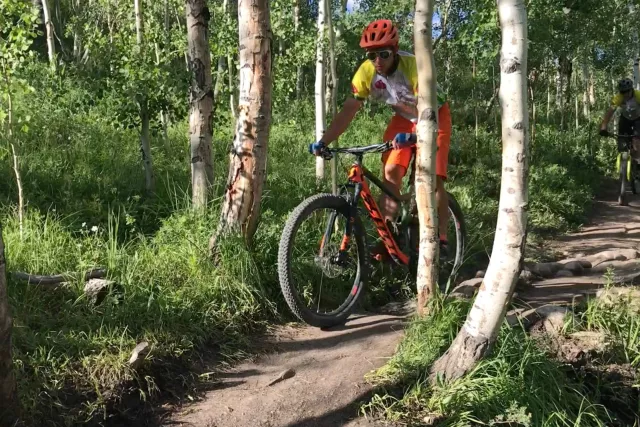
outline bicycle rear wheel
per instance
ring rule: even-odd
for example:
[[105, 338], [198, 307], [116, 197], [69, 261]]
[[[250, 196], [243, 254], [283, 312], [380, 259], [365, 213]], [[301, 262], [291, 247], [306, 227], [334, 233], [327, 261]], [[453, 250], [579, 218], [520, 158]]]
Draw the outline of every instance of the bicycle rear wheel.
[[368, 275], [363, 225], [357, 215], [354, 219], [350, 235], [346, 236], [346, 227], [351, 218], [350, 213], [351, 208], [346, 198], [330, 194], [320, 194], [311, 197], [301, 203], [292, 213], [286, 223], [279, 246], [278, 267], [280, 285], [286, 301], [292, 312], [301, 320], [312, 326], [327, 327], [343, 324], [351, 313], [363, 294]]
[[[462, 210], [454, 195], [447, 192], [449, 202], [448, 211], [449, 213], [447, 238], [448, 236], [448, 254], [445, 258], [441, 255], [439, 273], [439, 281], [442, 288], [446, 288], [449, 282], [453, 282], [461, 265], [462, 265], [466, 241], [466, 224]], [[415, 277], [417, 273], [419, 238], [419, 224], [416, 223], [409, 227], [409, 239], [411, 251], [410, 262], [410, 268], [411, 274]]]

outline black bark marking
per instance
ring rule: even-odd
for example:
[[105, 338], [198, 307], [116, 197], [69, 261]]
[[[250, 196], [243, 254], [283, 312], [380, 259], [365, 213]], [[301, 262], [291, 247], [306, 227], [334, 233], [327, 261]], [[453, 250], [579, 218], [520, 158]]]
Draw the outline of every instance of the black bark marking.
[[507, 59], [502, 59], [500, 63], [500, 67], [501, 71], [507, 74], [510, 74], [521, 70], [521, 63], [519, 59], [517, 58], [509, 58]]
[[513, 125], [513, 129], [520, 130], [524, 129], [524, 126], [522, 122], [518, 122]]
[[426, 108], [421, 114], [420, 117], [420, 121], [430, 121], [435, 122], [436, 120], [436, 114], [434, 109], [430, 108]]

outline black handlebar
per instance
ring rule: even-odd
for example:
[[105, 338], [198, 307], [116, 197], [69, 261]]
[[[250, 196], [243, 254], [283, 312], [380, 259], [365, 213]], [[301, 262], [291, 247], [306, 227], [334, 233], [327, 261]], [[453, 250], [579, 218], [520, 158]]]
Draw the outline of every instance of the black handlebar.
[[357, 156], [361, 156], [368, 153], [384, 153], [392, 148], [391, 142], [384, 142], [386, 143], [375, 144], [366, 146], [343, 148], [331, 148], [327, 147], [323, 148], [320, 154], [325, 160], [331, 160], [336, 153], [344, 153], [351, 154]]

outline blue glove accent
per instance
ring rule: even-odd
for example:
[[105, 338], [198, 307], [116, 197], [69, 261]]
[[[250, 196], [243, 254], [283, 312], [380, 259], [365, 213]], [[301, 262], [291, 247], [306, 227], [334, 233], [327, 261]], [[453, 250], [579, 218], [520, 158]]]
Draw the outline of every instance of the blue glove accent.
[[309, 153], [317, 155], [320, 153], [325, 146], [324, 142], [320, 141], [319, 141], [309, 145]]
[[398, 133], [395, 137], [394, 139], [397, 144], [401, 146], [406, 146], [414, 144], [417, 142], [417, 138], [415, 133]]

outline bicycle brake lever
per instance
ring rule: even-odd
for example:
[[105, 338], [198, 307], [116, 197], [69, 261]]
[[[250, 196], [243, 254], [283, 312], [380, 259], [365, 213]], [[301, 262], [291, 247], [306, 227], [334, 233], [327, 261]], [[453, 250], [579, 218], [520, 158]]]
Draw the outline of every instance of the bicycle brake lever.
[[320, 154], [323, 158], [325, 160], [331, 160], [333, 157], [333, 153], [329, 150], [327, 148], [323, 148]]

